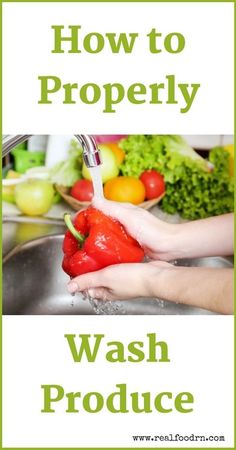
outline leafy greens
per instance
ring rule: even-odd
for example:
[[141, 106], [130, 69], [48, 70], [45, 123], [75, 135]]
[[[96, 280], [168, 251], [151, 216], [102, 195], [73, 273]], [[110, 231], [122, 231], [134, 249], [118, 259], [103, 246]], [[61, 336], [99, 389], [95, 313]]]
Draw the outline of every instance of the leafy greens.
[[161, 173], [164, 177], [166, 185], [166, 194], [161, 203], [161, 208], [168, 213], [173, 214], [177, 212], [183, 217], [187, 219], [194, 219], [217, 215], [233, 211], [234, 201], [234, 189], [233, 180], [229, 175], [229, 154], [221, 147], [217, 147], [211, 150], [208, 161], [199, 156], [186, 142], [182, 137], [171, 135], [132, 135], [124, 139], [119, 144], [126, 153], [125, 159], [121, 167], [122, 175], [139, 177], [144, 170], [151, 169], [155, 169]]
[[59, 162], [51, 169], [50, 174], [50, 178], [52, 182], [63, 186], [72, 187], [77, 180], [81, 179], [82, 167], [82, 149], [72, 140], [70, 149], [68, 153], [68, 159], [64, 161]]

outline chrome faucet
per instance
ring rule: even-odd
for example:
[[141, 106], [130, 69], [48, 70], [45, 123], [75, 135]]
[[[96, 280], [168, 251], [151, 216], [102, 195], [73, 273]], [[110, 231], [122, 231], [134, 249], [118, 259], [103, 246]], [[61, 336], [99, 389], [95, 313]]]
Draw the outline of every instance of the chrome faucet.
[[[95, 167], [101, 164], [102, 162], [100, 150], [98, 148], [94, 138], [90, 135], [74, 135], [80, 143], [82, 147], [83, 151], [83, 158], [85, 163], [87, 167]], [[4, 157], [16, 146], [28, 140], [32, 135], [4, 135], [2, 142], [2, 157]]]

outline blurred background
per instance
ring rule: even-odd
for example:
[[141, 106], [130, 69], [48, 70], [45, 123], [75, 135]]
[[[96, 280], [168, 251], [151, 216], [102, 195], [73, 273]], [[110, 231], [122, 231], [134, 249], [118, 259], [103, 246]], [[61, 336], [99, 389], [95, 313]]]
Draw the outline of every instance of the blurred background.
[[[141, 186], [132, 177], [139, 179], [144, 171], [154, 169], [162, 176], [165, 186], [154, 192], [154, 199], [164, 193], [164, 198], [159, 200], [158, 212], [172, 215], [177, 214], [180, 219], [195, 219], [223, 213], [232, 210], [234, 163], [234, 155], [233, 136], [217, 135], [192, 135], [180, 136], [166, 135], [144, 136], [98, 135], [95, 139], [102, 153], [102, 178], [105, 197], [116, 201], [129, 201], [150, 209], [146, 202], [153, 199], [151, 195], [143, 197]], [[3, 160], [3, 215], [49, 216], [53, 218], [61, 218], [64, 210], [69, 207], [73, 210], [78, 210], [92, 200], [93, 188], [90, 175], [83, 162], [81, 146], [73, 135], [35, 135], [13, 149]], [[150, 176], [146, 175], [141, 180], [147, 179], [151, 182]], [[172, 221], [176, 219], [164, 216], [164, 218]]]

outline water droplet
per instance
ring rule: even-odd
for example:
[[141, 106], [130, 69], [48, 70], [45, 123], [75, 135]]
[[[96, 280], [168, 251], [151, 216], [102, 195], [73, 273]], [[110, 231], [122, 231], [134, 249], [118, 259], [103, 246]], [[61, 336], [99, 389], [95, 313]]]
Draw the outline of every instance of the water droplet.
[[84, 297], [88, 300], [92, 307], [95, 314], [100, 315], [121, 315], [126, 313], [125, 309], [124, 309], [123, 305], [120, 304], [120, 302], [108, 301], [99, 300], [91, 297], [88, 292], [87, 290], [84, 294]]
[[160, 299], [156, 298], [156, 302], [157, 302], [159, 307], [161, 308], [165, 308], [165, 301]]

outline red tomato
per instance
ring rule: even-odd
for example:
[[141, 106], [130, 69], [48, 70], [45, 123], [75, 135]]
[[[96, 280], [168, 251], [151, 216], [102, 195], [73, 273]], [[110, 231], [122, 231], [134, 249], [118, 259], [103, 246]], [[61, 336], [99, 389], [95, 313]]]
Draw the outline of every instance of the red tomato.
[[94, 193], [93, 188], [93, 183], [89, 180], [82, 179], [78, 181], [77, 181], [71, 189], [70, 194], [72, 196], [76, 199], [82, 202], [85, 201], [91, 201]]
[[140, 177], [140, 179], [143, 183], [145, 187], [146, 195], [146, 199], [149, 200], [158, 197], [164, 193], [165, 191], [165, 184], [163, 176], [158, 172], [156, 170], [152, 169], [153, 170], [147, 170], [142, 173]]

